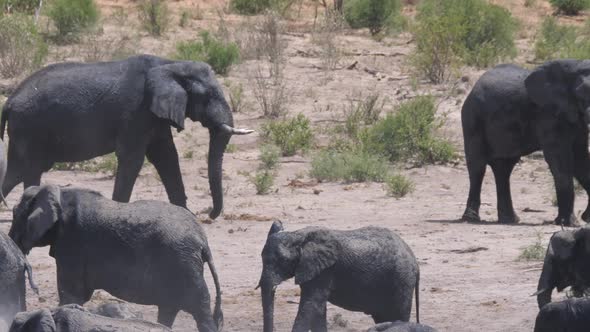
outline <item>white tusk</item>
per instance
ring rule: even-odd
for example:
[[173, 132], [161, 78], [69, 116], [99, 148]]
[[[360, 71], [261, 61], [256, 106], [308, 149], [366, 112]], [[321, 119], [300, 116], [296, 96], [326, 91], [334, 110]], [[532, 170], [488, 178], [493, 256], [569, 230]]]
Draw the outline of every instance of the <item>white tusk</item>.
[[222, 124], [220, 127], [221, 130], [229, 134], [244, 135], [249, 134], [254, 132], [254, 130], [244, 129], [236, 129], [226, 124]]

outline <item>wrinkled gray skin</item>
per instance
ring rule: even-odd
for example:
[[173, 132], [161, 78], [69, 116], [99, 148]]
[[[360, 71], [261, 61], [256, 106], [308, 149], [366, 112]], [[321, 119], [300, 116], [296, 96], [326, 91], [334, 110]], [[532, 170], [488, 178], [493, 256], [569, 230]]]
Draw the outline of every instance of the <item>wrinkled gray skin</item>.
[[162, 325], [141, 320], [135, 319], [124, 319], [112, 318], [94, 314], [77, 305], [65, 305], [52, 310], [44, 309], [28, 312], [22, 312], [17, 315], [10, 328], [9, 332], [170, 332], [171, 330]]
[[[490, 165], [495, 176], [498, 207], [498, 220], [502, 223], [514, 223], [520, 221], [513, 208], [510, 190], [510, 175], [520, 157], [541, 149], [554, 178], [558, 204], [558, 213], [554, 223], [569, 226], [576, 225], [576, 219], [573, 213], [574, 196], [573, 177], [590, 193], [590, 160], [588, 152], [588, 114], [587, 109], [590, 104], [590, 61], [558, 60], [546, 63], [531, 71], [512, 65], [500, 65], [488, 71], [479, 79], [466, 99], [461, 112], [465, 152], [470, 184], [469, 194], [462, 220], [479, 221], [480, 193], [486, 166]], [[590, 221], [590, 202], [582, 216], [583, 221]]]
[[[188, 210], [164, 202], [152, 201], [140, 201], [132, 203], [120, 203], [112, 201], [95, 192], [88, 190], [47, 185], [27, 188], [13, 212], [13, 221], [9, 234], [23, 252], [27, 253], [34, 247], [50, 245], [50, 255], [56, 259], [58, 289], [60, 304], [83, 304], [89, 300], [96, 289], [102, 289], [123, 300], [140, 304], [158, 306], [158, 323], [171, 327], [179, 310], [183, 310], [193, 315], [201, 332], [218, 331], [222, 327], [221, 296], [218, 278], [204, 231]], [[216, 286], [216, 302], [213, 315], [211, 314], [209, 293], [203, 274], [207, 262]]]
[[48, 171], [55, 162], [76, 162], [115, 152], [118, 164], [112, 200], [128, 203], [137, 177], [146, 157], [155, 167], [163, 183], [171, 203], [185, 207], [187, 199], [179, 166], [178, 154], [173, 141], [171, 126], [183, 131], [186, 116], [209, 129], [208, 173], [213, 205], [210, 217], [215, 219], [223, 209], [222, 166], [223, 154], [232, 134], [245, 134], [252, 131], [233, 128], [232, 112], [213, 73], [207, 64], [199, 62], [173, 61], [144, 54], [119, 61], [88, 64], [76, 63], [61, 63], [48, 66], [30, 76], [20, 84], [5, 104], [0, 122], [0, 137], [4, 137], [4, 127], [8, 123], [9, 142], [7, 175], [1, 191], [5, 196], [18, 184], [23, 182], [25, 187], [39, 185], [42, 173]]
[[132, 311], [129, 306], [123, 303], [112, 302], [108, 302], [100, 305], [95, 308], [88, 309], [90, 312], [99, 315], [112, 318], [127, 319], [143, 319], [143, 315], [140, 313]]
[[437, 332], [435, 329], [426, 325], [415, 323], [397, 321], [395, 322], [390, 322], [382, 323], [378, 324], [371, 328], [366, 331], [368, 332]]
[[[1, 188], [4, 182], [6, 176], [7, 168], [7, 157], [4, 144], [1, 140], [0, 143], [0, 188]], [[1, 190], [0, 191], [0, 198], [4, 204], [8, 207], [8, 205], [3, 194]]]
[[582, 296], [584, 292], [590, 285], [590, 264], [587, 263], [590, 259], [590, 226], [587, 225], [583, 227], [575, 230], [566, 230], [557, 232], [552, 236], [545, 255], [543, 267], [539, 280], [536, 294], [539, 309], [551, 301], [552, 290], [555, 288], [560, 291], [569, 286], [571, 286], [575, 296]]
[[410, 318], [413, 293], [416, 292], [416, 317], [419, 322], [419, 299], [418, 295], [419, 269], [416, 259], [408, 245], [396, 234], [384, 228], [367, 227], [349, 231], [341, 231], [315, 227], [308, 227], [294, 232], [284, 232], [280, 222], [274, 222], [270, 230], [262, 253], [263, 269], [259, 284], [261, 290], [265, 332], [273, 331], [274, 296], [276, 287], [285, 280], [295, 277], [295, 283], [301, 287], [301, 297], [298, 311], [292, 331], [327, 331], [326, 318], [326, 303], [328, 302], [348, 310], [364, 312], [372, 316], [376, 323], [399, 320], [407, 322]]
[[29, 273], [29, 283], [31, 288], [38, 294], [38, 290], [32, 279], [32, 270], [25, 256], [13, 241], [4, 233], [0, 231], [0, 323], [5, 322], [8, 327], [16, 313], [26, 310], [26, 290], [25, 273]]
[[587, 332], [590, 325], [590, 298], [571, 298], [563, 301], [550, 303], [542, 307], [537, 316], [535, 324], [534, 332]]

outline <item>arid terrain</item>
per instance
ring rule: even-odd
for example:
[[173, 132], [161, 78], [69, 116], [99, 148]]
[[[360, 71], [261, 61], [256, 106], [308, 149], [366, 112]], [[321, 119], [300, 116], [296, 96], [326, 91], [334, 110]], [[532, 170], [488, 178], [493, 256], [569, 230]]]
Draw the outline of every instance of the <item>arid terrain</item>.
[[[323, 71], [317, 43], [313, 42], [313, 6], [305, 5], [301, 15], [285, 21], [286, 63], [285, 72], [288, 116], [302, 113], [312, 120], [317, 147], [325, 146], [330, 133], [325, 129], [338, 123], [349, 99], [375, 92], [387, 100], [386, 111], [417, 95], [432, 94], [437, 98], [439, 115], [447, 117], [442, 133], [456, 145], [460, 158], [455, 165], [397, 169], [415, 182], [415, 191], [400, 199], [388, 197], [381, 183], [318, 183], [309, 176], [311, 152], [281, 159], [277, 178], [270, 194], [258, 196], [246, 173], [255, 171], [259, 163], [260, 133], [231, 138], [236, 150], [225, 154], [224, 165], [225, 208], [223, 215], [211, 223], [204, 212], [211, 204], [207, 180], [206, 154], [208, 143], [207, 131], [199, 124], [188, 121], [186, 130], [175, 134], [190, 209], [198, 213], [207, 234], [221, 282], [226, 331], [262, 331], [262, 311], [259, 291], [255, 291], [262, 267], [260, 255], [272, 220], [281, 220], [288, 231], [314, 225], [342, 229], [351, 229], [371, 225], [386, 227], [399, 233], [412, 248], [420, 263], [420, 321], [443, 331], [531, 331], [538, 311], [535, 293], [542, 262], [518, 260], [523, 249], [540, 241], [545, 247], [551, 234], [561, 228], [547, 223], [557, 215], [557, 208], [553, 204], [553, 184], [547, 166], [540, 153], [522, 159], [514, 171], [511, 184], [515, 208], [521, 219], [520, 223], [510, 226], [497, 224], [495, 185], [489, 169], [483, 187], [481, 215], [487, 221], [476, 224], [461, 222], [469, 185], [463, 155], [460, 110], [465, 97], [484, 70], [460, 68], [460, 75], [447, 84], [434, 85], [414, 77], [406, 64], [414, 46], [409, 32], [375, 42], [365, 30], [344, 30], [335, 38], [342, 55], [335, 71]], [[103, 35], [95, 42], [106, 47], [119, 47], [103, 40], [127, 35], [134, 52], [169, 56], [176, 41], [194, 38], [200, 29], [216, 30], [220, 22], [216, 10], [225, 4], [220, 0], [190, 1], [169, 1], [176, 22], [181, 9], [199, 10], [199, 19], [191, 18], [183, 29], [174, 23], [164, 37], [154, 38], [139, 30], [133, 2], [124, 0], [101, 0]], [[532, 8], [525, 8], [520, 0], [494, 0], [509, 9], [522, 22], [517, 38], [519, 53], [514, 62], [530, 66], [532, 41], [541, 19], [553, 11], [543, 0]], [[58, 302], [54, 261], [46, 248], [34, 248], [29, 256], [40, 291], [39, 297], [28, 290], [28, 309], [56, 306]], [[218, 80], [243, 85], [247, 108], [234, 116], [237, 126], [258, 129], [265, 120], [254, 97], [252, 74], [260, 60], [245, 60], [233, 68], [227, 76]], [[104, 172], [52, 171], [44, 175], [42, 182], [91, 188], [108, 197], [112, 194], [113, 178]], [[290, 331], [298, 308], [299, 289], [291, 279], [278, 287], [275, 311], [275, 331]], [[369, 316], [328, 305], [329, 331], [364, 331], [373, 324]], [[141, 171], [131, 200], [150, 199], [167, 201], [166, 193], [153, 167], [149, 164]], [[50, 47], [52, 61], [79, 60], [79, 45]], [[191, 316], [181, 312], [174, 325], [174, 331], [193, 331], [197, 328]], [[156, 307], [128, 304], [150, 321], [156, 319]], [[229, 30], [238, 29], [246, 18], [228, 13], [224, 19]], [[12, 215], [10, 209], [0, 211], [0, 231], [8, 232]], [[88, 307], [113, 299], [108, 293], [96, 291]], [[17, 204], [23, 189], [20, 185], [6, 198], [11, 207]], [[575, 211], [579, 216], [587, 201], [584, 193], [577, 196]], [[112, 15], [123, 10], [130, 14], [123, 26]], [[409, 5], [403, 12], [411, 16], [416, 9]], [[582, 23], [585, 16], [563, 19]], [[214, 293], [213, 282], [206, 271], [209, 288]], [[357, 61], [352, 69], [346, 68]]]

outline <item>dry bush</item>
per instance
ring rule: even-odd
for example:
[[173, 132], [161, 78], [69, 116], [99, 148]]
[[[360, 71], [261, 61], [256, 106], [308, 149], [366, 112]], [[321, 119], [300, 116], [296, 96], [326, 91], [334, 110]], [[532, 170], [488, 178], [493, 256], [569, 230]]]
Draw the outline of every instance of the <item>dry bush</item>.
[[320, 57], [322, 64], [322, 68], [326, 71], [331, 71], [336, 69], [342, 57], [342, 51], [338, 48], [337, 39], [338, 34], [343, 28], [345, 24], [344, 20], [341, 14], [334, 10], [326, 9], [323, 18], [320, 23], [316, 28], [313, 35], [312, 41], [320, 47]]
[[[260, 65], [256, 67], [253, 77], [254, 81], [254, 94], [257, 102], [261, 108], [265, 117], [272, 118], [277, 118], [286, 114], [287, 110], [286, 106], [288, 101], [288, 96], [285, 82], [282, 70], [277, 71], [275, 75], [272, 70], [266, 69], [271, 75], [264, 75], [265, 70]], [[268, 68], [273, 68], [272, 63]]]
[[136, 54], [137, 45], [134, 45], [133, 39], [128, 36], [116, 37], [109, 37], [96, 33], [88, 34], [84, 39], [83, 44], [80, 50], [80, 55], [84, 62], [94, 62], [115, 60], [124, 58]]
[[17, 76], [25, 72], [34, 70], [42, 64], [47, 54], [47, 46], [38, 33], [35, 25], [29, 17], [19, 14], [13, 14], [0, 18], [0, 76], [8, 78]]
[[240, 47], [241, 53], [243, 59], [267, 59], [273, 64], [283, 57], [286, 46], [286, 42], [281, 38], [281, 34], [284, 33], [284, 25], [279, 15], [274, 12], [266, 12], [264, 16], [254, 23], [250, 22], [246, 22], [237, 32], [236, 37], [236, 41]]
[[153, 36], [160, 36], [166, 31], [169, 25], [169, 19], [170, 15], [168, 7], [165, 1], [161, 0], [142, 0], [139, 5], [139, 18], [145, 30]]

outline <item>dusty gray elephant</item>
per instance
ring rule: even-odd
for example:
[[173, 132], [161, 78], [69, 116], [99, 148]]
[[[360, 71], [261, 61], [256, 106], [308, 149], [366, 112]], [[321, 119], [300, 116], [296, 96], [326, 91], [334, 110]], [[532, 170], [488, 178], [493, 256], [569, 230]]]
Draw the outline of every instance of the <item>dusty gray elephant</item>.
[[[588, 152], [588, 108], [590, 104], [590, 61], [566, 60], [549, 61], [532, 71], [513, 65], [500, 65], [488, 71], [479, 79], [466, 99], [461, 112], [466, 162], [469, 174], [470, 188], [465, 211], [462, 218], [469, 221], [479, 221], [480, 193], [487, 165], [491, 166], [495, 177], [498, 207], [498, 220], [502, 223], [516, 223], [519, 219], [513, 207], [510, 189], [510, 175], [520, 157], [542, 149], [554, 179], [558, 204], [558, 213], [554, 223], [569, 226], [577, 224], [573, 213], [574, 195], [573, 177], [590, 193], [590, 160]], [[590, 221], [590, 201], [581, 218], [585, 221]]]
[[0, 120], [0, 137], [4, 136], [4, 129], [7, 122], [9, 136], [7, 176], [1, 191], [5, 196], [19, 183], [24, 182], [25, 187], [39, 185], [42, 173], [48, 171], [55, 162], [76, 162], [115, 152], [118, 164], [112, 200], [128, 203], [137, 177], [146, 157], [156, 167], [171, 203], [185, 207], [187, 200], [180, 170], [178, 154], [174, 144], [170, 126], [182, 131], [186, 116], [209, 129], [208, 174], [213, 207], [209, 217], [216, 218], [223, 208], [222, 163], [225, 148], [233, 134], [246, 134], [253, 131], [233, 128], [232, 112], [210, 67], [206, 63], [169, 60], [143, 54], [119, 61], [88, 64], [76, 63], [63, 63], [51, 65], [33, 74], [20, 84], [6, 102]]
[[[218, 331], [223, 323], [220, 286], [205, 233], [190, 211], [167, 203], [155, 201], [139, 201], [132, 203], [121, 203], [110, 200], [90, 190], [45, 185], [26, 188], [19, 203], [14, 209], [13, 220], [9, 235], [25, 254], [35, 247], [50, 245], [50, 255], [55, 258], [57, 269], [57, 280], [60, 305], [73, 303], [82, 305], [89, 300], [96, 289], [102, 289], [125, 301], [158, 306], [158, 323], [171, 327], [179, 310], [183, 310], [193, 315], [201, 332]], [[214, 311], [211, 315], [209, 292], [204, 277], [204, 263], [208, 264], [215, 283], [216, 302]]]
[[371, 328], [365, 332], [438, 332], [433, 328], [423, 324], [397, 321], [393, 322], [387, 322], [378, 324]]
[[94, 314], [77, 305], [65, 305], [52, 310], [44, 309], [33, 311], [19, 313], [15, 318], [10, 328], [9, 332], [171, 332], [171, 330], [162, 325], [137, 319], [124, 319], [112, 318]]
[[534, 329], [534, 332], [587, 332], [590, 325], [590, 298], [570, 298], [563, 301], [549, 303], [541, 308], [537, 316]]
[[[5, 146], [3, 142], [4, 141], [0, 141], [0, 188], [1, 188], [4, 182], [6, 176], [7, 168], [7, 158]], [[8, 207], [5, 197], [1, 190], [0, 191], [0, 198], [4, 204]]]
[[416, 317], [419, 322], [419, 267], [412, 250], [399, 236], [387, 229], [375, 227], [366, 227], [349, 231], [342, 231], [316, 227], [308, 227], [294, 232], [284, 232], [281, 222], [274, 222], [270, 230], [262, 253], [263, 269], [259, 284], [261, 290], [265, 332], [273, 332], [274, 296], [276, 287], [283, 281], [295, 276], [295, 283], [301, 287], [301, 297], [298, 311], [293, 328], [293, 332], [312, 331], [327, 331], [326, 318], [326, 305], [328, 301], [333, 304], [352, 311], [361, 311], [371, 315], [376, 323], [399, 320], [409, 321], [414, 290], [416, 297]]
[[539, 309], [551, 301], [552, 292], [555, 287], [559, 292], [570, 285], [575, 296], [582, 296], [590, 284], [590, 264], [587, 263], [590, 259], [590, 226], [588, 225], [575, 230], [567, 230], [556, 232], [551, 238], [545, 255], [543, 267], [539, 280], [536, 294]]
[[32, 269], [25, 256], [9, 236], [0, 231], [0, 322], [4, 321], [8, 327], [16, 313], [26, 310], [26, 290], [25, 273], [28, 273], [30, 287], [38, 294], [38, 289], [33, 280], [32, 275]]

